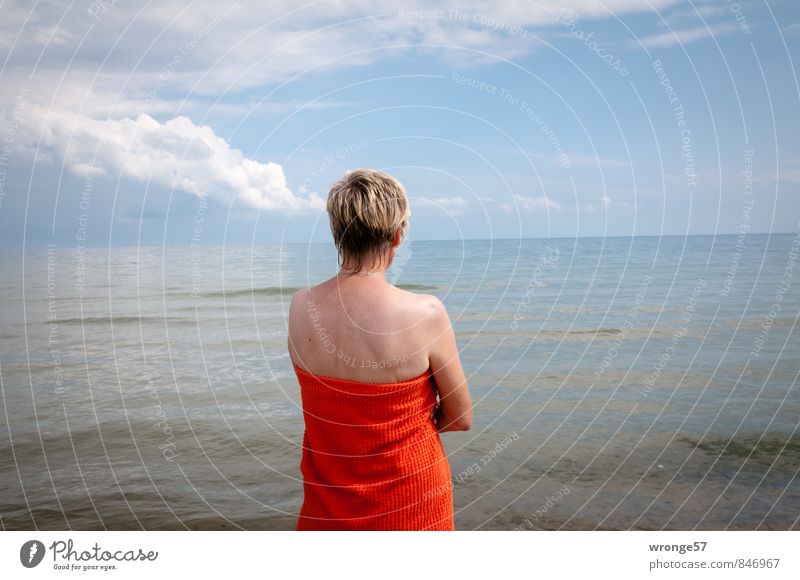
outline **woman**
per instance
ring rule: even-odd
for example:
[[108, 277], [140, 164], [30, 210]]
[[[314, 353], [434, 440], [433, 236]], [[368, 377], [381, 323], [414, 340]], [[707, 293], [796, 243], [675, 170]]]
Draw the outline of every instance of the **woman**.
[[439, 298], [400, 290], [386, 281], [385, 274], [401, 241], [409, 217], [408, 200], [402, 185], [390, 175], [365, 168], [351, 172], [331, 188], [326, 205], [341, 267], [336, 277], [294, 294], [289, 313], [289, 351], [300, 384], [305, 424], [301, 470], [304, 480], [304, 502], [297, 521], [298, 530], [386, 530], [453, 530], [452, 486], [449, 465], [438, 433], [471, 428], [472, 405], [449, 317]]

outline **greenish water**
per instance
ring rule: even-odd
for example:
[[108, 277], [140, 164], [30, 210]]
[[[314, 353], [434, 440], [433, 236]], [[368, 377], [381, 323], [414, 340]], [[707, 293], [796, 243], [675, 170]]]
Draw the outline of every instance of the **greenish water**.
[[[438, 294], [450, 310], [476, 408], [471, 432], [442, 434], [455, 484], [456, 522], [458, 529], [799, 529], [800, 508], [800, 397], [797, 385], [800, 360], [797, 236], [746, 236], [415, 242], [400, 251], [390, 279], [407, 290]], [[0, 252], [0, 383], [2, 398], [0, 519], [4, 529], [293, 529], [303, 495], [299, 469], [303, 426], [298, 388], [286, 350], [286, 313], [292, 293], [336, 273], [334, 250], [319, 244], [282, 247], [182, 248], [103, 248], [76, 254], [74, 247]]]

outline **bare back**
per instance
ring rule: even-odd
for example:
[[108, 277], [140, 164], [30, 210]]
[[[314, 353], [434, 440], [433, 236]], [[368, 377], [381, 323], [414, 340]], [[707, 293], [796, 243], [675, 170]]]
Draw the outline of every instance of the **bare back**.
[[399, 289], [378, 278], [337, 276], [315, 287], [298, 292], [293, 299], [289, 317], [289, 350], [293, 361], [297, 366], [314, 374], [364, 382], [381, 383], [397, 382], [418, 376], [431, 367], [430, 356], [442, 331], [439, 309], [441, 304], [435, 296], [416, 294]]

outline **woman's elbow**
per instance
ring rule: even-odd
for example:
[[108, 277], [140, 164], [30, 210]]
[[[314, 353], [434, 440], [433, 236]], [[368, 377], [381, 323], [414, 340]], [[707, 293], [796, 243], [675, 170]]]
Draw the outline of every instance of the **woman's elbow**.
[[454, 423], [454, 430], [463, 431], [470, 431], [472, 424], [472, 411], [471, 409], [461, 415]]
[[466, 414], [449, 418], [442, 416], [439, 417], [437, 423], [437, 427], [440, 432], [461, 431], [466, 431], [470, 430], [472, 422], [471, 412], [470, 414]]

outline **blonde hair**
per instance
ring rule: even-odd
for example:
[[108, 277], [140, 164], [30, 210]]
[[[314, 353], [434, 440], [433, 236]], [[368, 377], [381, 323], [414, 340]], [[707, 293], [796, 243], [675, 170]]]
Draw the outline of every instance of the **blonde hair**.
[[374, 268], [377, 260], [380, 267], [385, 252], [389, 249], [398, 229], [405, 228], [410, 212], [406, 193], [401, 183], [388, 174], [370, 169], [358, 169], [348, 173], [331, 187], [327, 200], [327, 206], [332, 234], [339, 254], [339, 265], [352, 267], [354, 272], [360, 271], [367, 257], [372, 259], [370, 269]]

